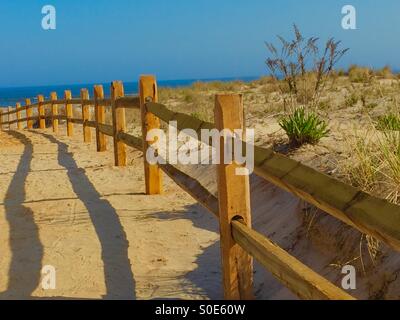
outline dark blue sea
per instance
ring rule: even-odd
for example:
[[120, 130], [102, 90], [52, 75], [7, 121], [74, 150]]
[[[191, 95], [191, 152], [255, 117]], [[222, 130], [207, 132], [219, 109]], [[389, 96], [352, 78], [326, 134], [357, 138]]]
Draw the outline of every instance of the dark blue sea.
[[[37, 95], [41, 94], [48, 98], [51, 92], [57, 92], [58, 98], [62, 99], [65, 90], [71, 90], [73, 97], [79, 97], [81, 88], [88, 88], [91, 95], [92, 89], [94, 84], [75, 84], [71, 85], [42, 86], [24, 87], [0, 88], [0, 107], [14, 106], [18, 101], [24, 105], [25, 98], [30, 98], [33, 104], [35, 103]], [[242, 77], [238, 78], [207, 79], [172, 80], [158, 81], [158, 87], [170, 87], [172, 88], [189, 86], [198, 81], [206, 82], [217, 81], [231, 81], [235, 80], [250, 81], [257, 79], [257, 77]], [[138, 82], [124, 82], [125, 95], [136, 94], [138, 91]], [[110, 83], [103, 83], [106, 96], [109, 96]]]

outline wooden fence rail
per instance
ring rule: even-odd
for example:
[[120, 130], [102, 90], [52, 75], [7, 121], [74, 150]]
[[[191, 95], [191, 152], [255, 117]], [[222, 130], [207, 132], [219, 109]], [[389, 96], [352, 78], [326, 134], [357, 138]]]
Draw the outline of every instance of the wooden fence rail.
[[[15, 110], [0, 110], [0, 128], [4, 129], [16, 123], [21, 128], [22, 122], [27, 122], [27, 129], [35, 121], [39, 121], [39, 128], [44, 129], [46, 125], [46, 120], [50, 120], [54, 132], [58, 132], [58, 120], [67, 121], [67, 134], [72, 137], [74, 124], [83, 124], [83, 138], [86, 143], [91, 141], [91, 128], [96, 130], [96, 145], [99, 152], [106, 150], [106, 136], [113, 137], [115, 165], [120, 166], [126, 165], [126, 145], [143, 151], [146, 189], [146, 194], [153, 195], [162, 193], [162, 171], [219, 219], [221, 238], [221, 253], [225, 299], [249, 299], [253, 298], [252, 287], [252, 257], [256, 259], [279, 280], [302, 299], [355, 299], [312, 270], [261, 234], [254, 231], [251, 227], [250, 189], [248, 176], [239, 176], [234, 173], [240, 166], [234, 163], [217, 165], [218, 189], [218, 199], [196, 180], [170, 164], [149, 164], [146, 160], [146, 152], [153, 147], [153, 142], [146, 140], [149, 130], [160, 128], [160, 120], [167, 122], [176, 121], [178, 130], [191, 129], [198, 134], [203, 129], [244, 129], [243, 103], [241, 95], [217, 95], [215, 105], [215, 124], [203, 121], [182, 113], [174, 112], [158, 102], [157, 85], [154, 76], [141, 76], [139, 83], [139, 97], [125, 97], [122, 82], [111, 83], [111, 98], [105, 98], [103, 86], [94, 86], [93, 99], [89, 99], [89, 90], [82, 89], [80, 98], [72, 98], [70, 91], [66, 91], [64, 99], [58, 101], [56, 93], [52, 93], [49, 100], [44, 100], [43, 96], [38, 96], [38, 102], [32, 105], [28, 99], [23, 107], [17, 106]], [[372, 235], [400, 251], [400, 207], [365, 193], [291, 159], [267, 149], [245, 145], [255, 149], [255, 173], [266, 180], [308, 202], [363, 232]], [[142, 125], [142, 138], [126, 133], [125, 108], [140, 110]], [[111, 107], [112, 125], [105, 124], [105, 107]], [[77, 105], [82, 109], [82, 119], [74, 118], [73, 108]], [[66, 115], [59, 115], [58, 106], [64, 106]], [[90, 108], [94, 108], [94, 120], [90, 120]], [[224, 137], [221, 135], [220, 148], [224, 147]], [[22, 118], [20, 112], [26, 109], [26, 117]], [[45, 107], [51, 107], [50, 114], [45, 112]], [[32, 116], [34, 108], [37, 108], [37, 116]], [[9, 118], [12, 114], [17, 114], [16, 119]], [[213, 144], [211, 140], [202, 142]], [[220, 156], [225, 154], [221, 148]]]

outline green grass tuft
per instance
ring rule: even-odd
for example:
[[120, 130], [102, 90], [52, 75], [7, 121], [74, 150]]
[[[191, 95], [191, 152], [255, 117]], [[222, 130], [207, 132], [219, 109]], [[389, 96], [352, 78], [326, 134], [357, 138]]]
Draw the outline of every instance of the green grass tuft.
[[384, 131], [389, 130], [396, 131], [400, 131], [400, 116], [392, 113], [390, 114], [379, 117], [375, 125], [378, 130]]
[[307, 143], [311, 144], [315, 144], [319, 142], [321, 138], [327, 136], [329, 132], [327, 124], [324, 120], [320, 119], [316, 113], [312, 112], [306, 112], [304, 108], [298, 108], [290, 115], [282, 119], [279, 123], [281, 127], [286, 133], [289, 138], [291, 145], [297, 147]]

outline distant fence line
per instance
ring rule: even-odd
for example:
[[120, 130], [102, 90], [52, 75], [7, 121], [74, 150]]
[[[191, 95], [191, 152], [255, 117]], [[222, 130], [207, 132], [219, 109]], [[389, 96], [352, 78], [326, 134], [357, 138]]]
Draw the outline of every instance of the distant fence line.
[[[49, 100], [45, 100], [39, 94], [38, 102], [33, 104], [27, 99], [23, 107], [18, 103], [15, 109], [10, 109], [5, 112], [0, 110], [0, 129], [16, 123], [18, 129], [22, 129], [23, 121], [28, 129], [33, 129], [33, 121], [37, 121], [40, 129], [46, 129], [46, 120], [50, 120], [54, 133], [58, 132], [59, 120], [66, 120], [67, 135], [72, 137], [74, 124], [83, 124], [83, 141], [89, 143], [92, 139], [91, 127], [95, 129], [97, 152], [106, 151], [105, 136], [113, 137], [114, 161], [116, 166], [126, 166], [126, 145], [140, 150], [145, 154], [148, 148], [153, 146], [146, 139], [147, 131], [160, 128], [160, 120], [167, 122], [176, 121], [178, 130], [191, 129], [198, 133], [202, 129], [244, 129], [242, 96], [235, 94], [217, 95], [215, 99], [215, 124], [206, 122], [182, 113], [172, 111], [158, 101], [157, 84], [153, 76], [141, 76], [139, 82], [139, 96], [125, 97], [123, 83], [115, 80], [111, 85], [111, 98], [105, 98], [103, 86], [99, 85], [93, 88], [93, 99], [89, 99], [89, 91], [82, 88], [80, 98], [72, 98], [70, 91], [65, 90], [64, 99], [58, 100], [56, 93], [52, 93]], [[251, 228], [250, 194], [249, 177], [235, 175], [236, 163], [224, 164], [223, 158], [217, 166], [218, 198], [213, 195], [196, 180], [170, 164], [149, 164], [144, 156], [144, 166], [146, 195], [162, 194], [162, 171], [170, 177], [183, 189], [219, 219], [221, 234], [221, 247], [224, 293], [226, 299], [252, 299], [253, 276], [252, 257], [256, 259], [288, 288], [302, 299], [354, 299], [353, 297], [318, 274], [267, 238]], [[384, 242], [396, 250], [400, 251], [400, 207], [382, 199], [377, 198], [315, 170], [270, 149], [255, 147], [255, 174], [302, 199], [364, 233], [371, 235]], [[131, 135], [126, 132], [125, 109], [139, 109], [141, 114], [142, 138]], [[105, 107], [112, 107], [112, 126], [105, 123]], [[83, 118], [73, 118], [73, 105], [80, 105]], [[89, 119], [90, 107], [94, 107], [94, 122]], [[59, 115], [59, 105], [64, 106], [65, 115]], [[45, 107], [50, 107], [50, 115], [46, 115]], [[25, 110], [27, 116], [23, 119], [20, 113]], [[32, 116], [36, 107], [38, 116]], [[16, 119], [9, 118], [16, 113]]]

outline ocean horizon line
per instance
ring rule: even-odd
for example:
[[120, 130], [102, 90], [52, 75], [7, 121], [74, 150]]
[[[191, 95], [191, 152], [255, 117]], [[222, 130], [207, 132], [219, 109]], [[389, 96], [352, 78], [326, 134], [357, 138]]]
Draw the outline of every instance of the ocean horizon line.
[[[249, 80], [256, 79], [269, 75], [267, 74], [248, 76], [238, 76], [220, 77], [198, 78], [188, 78], [166, 79], [157, 79], [157, 83], [188, 81], [201, 81], [201, 82], [205, 81], [209, 82], [210, 81], [224, 81], [245, 80]], [[100, 81], [96, 82], [83, 82], [56, 84], [48, 84], [30, 85], [8, 86], [0, 86], [0, 90], [5, 89], [31, 88], [49, 87], [50, 86], [56, 87], [59, 86], [87, 85], [107, 84], [111, 83], [111, 81]], [[126, 81], [120, 80], [126, 83], [138, 83], [138, 81]], [[119, 79], [115, 79], [118, 81]]]

